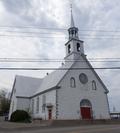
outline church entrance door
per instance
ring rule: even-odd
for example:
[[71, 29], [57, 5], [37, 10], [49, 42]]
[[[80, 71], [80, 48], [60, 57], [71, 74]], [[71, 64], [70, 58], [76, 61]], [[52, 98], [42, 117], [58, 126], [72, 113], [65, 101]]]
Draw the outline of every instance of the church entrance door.
[[90, 107], [81, 107], [81, 113], [82, 119], [91, 119], [91, 111]]
[[81, 118], [84, 119], [92, 119], [92, 112], [91, 109], [92, 111], [92, 106], [89, 100], [85, 99], [83, 99], [80, 103], [80, 108]]
[[52, 109], [49, 109], [48, 112], [48, 119], [51, 120], [52, 118]]

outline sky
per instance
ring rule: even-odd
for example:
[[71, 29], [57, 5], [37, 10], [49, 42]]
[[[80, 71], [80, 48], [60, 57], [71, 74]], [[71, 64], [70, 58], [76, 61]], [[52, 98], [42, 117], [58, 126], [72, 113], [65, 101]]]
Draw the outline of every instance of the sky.
[[[79, 28], [79, 38], [84, 41], [85, 54], [87, 55], [87, 58], [112, 58], [120, 58], [120, 43], [119, 45], [120, 37], [120, 22], [119, 24], [120, 16], [120, 1], [118, 0], [75, 0], [73, 1], [67, 0], [8, 0], [0, 0], [0, 58], [13, 58], [44, 59], [63, 59], [65, 56], [65, 48], [64, 44], [68, 41], [68, 35], [67, 30], [70, 25], [70, 4], [72, 3], [75, 26]], [[110, 104], [111, 112], [114, 107], [116, 111], [120, 111], [120, 107], [119, 103], [120, 99], [120, 81], [119, 83], [120, 75], [120, 70], [96, 70], [107, 87], [109, 91], [108, 95]], [[48, 71], [28, 71], [6, 70], [0, 70], [0, 89], [6, 88], [11, 91], [15, 75], [22, 75], [36, 77], [44, 77]], [[0, 67], [44, 67], [59, 67], [61, 64], [61, 62], [33, 62], [0, 62]], [[119, 67], [120, 63], [117, 59], [117, 62], [91, 62], [94, 67]]]

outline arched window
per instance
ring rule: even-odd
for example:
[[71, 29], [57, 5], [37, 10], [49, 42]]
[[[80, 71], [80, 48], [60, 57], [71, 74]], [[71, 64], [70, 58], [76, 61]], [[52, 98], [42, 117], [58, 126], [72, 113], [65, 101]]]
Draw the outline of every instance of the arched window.
[[72, 34], [72, 38], [74, 34], [74, 30], [72, 30], [71, 32]]
[[80, 49], [80, 43], [77, 43], [77, 50], [79, 53]]
[[97, 90], [96, 83], [93, 79], [92, 84], [92, 88], [93, 90]]
[[37, 97], [36, 102], [36, 113], [39, 113], [39, 97]]
[[75, 79], [76, 78], [72, 77], [70, 79], [70, 86], [73, 88], [77, 87], [76, 86]]
[[32, 115], [34, 112], [34, 99], [32, 99], [32, 110], [31, 108], [32, 111]]
[[91, 107], [92, 106], [90, 101], [87, 99], [83, 99], [80, 103], [80, 107]]
[[72, 52], [71, 51], [71, 47], [69, 43], [68, 48], [68, 53]]
[[42, 112], [45, 112], [46, 102], [46, 97], [45, 93], [42, 97]]

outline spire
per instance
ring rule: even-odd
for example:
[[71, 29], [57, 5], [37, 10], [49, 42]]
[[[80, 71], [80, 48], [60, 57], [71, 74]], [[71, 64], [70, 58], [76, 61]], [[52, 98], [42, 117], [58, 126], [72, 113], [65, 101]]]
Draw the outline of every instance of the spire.
[[72, 10], [72, 3], [71, 6], [71, 27], [75, 27], [74, 24], [74, 22]]
[[70, 7], [71, 7], [71, 24], [69, 29], [68, 30], [69, 36], [69, 40], [72, 39], [79, 39], [78, 34], [78, 29], [79, 28], [75, 27], [74, 22], [72, 10], [72, 3]]
[[70, 20], [70, 25], [69, 23], [70, 27], [68, 29], [68, 36], [69, 34], [68, 38], [69, 36], [68, 41], [65, 45], [66, 47], [66, 52], [65, 61], [70, 60], [76, 61], [76, 60], [81, 57], [79, 56], [83, 54], [84, 56], [84, 49], [83, 40], [82, 42], [79, 38], [78, 29], [75, 25], [73, 17], [73, 13], [72, 4], [70, 4], [69, 17], [71, 17]]

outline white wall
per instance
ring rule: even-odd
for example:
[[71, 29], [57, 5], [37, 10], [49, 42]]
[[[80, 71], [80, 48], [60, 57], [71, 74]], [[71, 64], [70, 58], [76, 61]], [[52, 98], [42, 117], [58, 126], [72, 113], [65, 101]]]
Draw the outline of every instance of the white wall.
[[[80, 70], [70, 70], [64, 78], [60, 84], [61, 88], [61, 89], [58, 90], [58, 119], [80, 119], [81, 117], [79, 111], [80, 113], [80, 101], [83, 99], [88, 99], [92, 104], [92, 109], [94, 114], [93, 114], [95, 119], [108, 119], [110, 118], [109, 114], [109, 110], [108, 105], [106, 94], [104, 93], [105, 91], [102, 85], [101, 84], [90, 69], [84, 70], [86, 69], [82, 69]], [[84, 84], [82, 84], [79, 80], [79, 74], [81, 73], [85, 73], [88, 77], [88, 83]], [[76, 88], [71, 88], [70, 85], [70, 78], [73, 77], [74, 77], [76, 81]], [[84, 63], [86, 62], [79, 62], [73, 67], [89, 67]], [[97, 90], [92, 90], [92, 81], [95, 80], [97, 85]]]
[[11, 100], [9, 112], [9, 118], [8, 119], [10, 120], [11, 115], [17, 108], [17, 100], [15, 91], [14, 90], [11, 98]]
[[17, 97], [13, 94], [11, 101], [10, 107], [9, 120], [10, 118], [10, 117], [13, 112], [17, 110], [24, 110], [28, 112], [29, 112], [29, 108], [30, 100], [25, 98], [15, 98]]
[[37, 103], [36, 105], [37, 98], [38, 96], [35, 97], [31, 99], [30, 106], [32, 111], [32, 99], [34, 99], [34, 111], [32, 115], [33, 118], [37, 118], [48, 119], [48, 110], [46, 106], [45, 111], [44, 113], [42, 110], [42, 104], [43, 106], [42, 100], [42, 96], [45, 95], [46, 97], [46, 104], [51, 103], [53, 105], [52, 114], [52, 119], [55, 119], [56, 117], [56, 90], [51, 90], [53, 91], [50, 91], [46, 93], [39, 95], [39, 112], [36, 111], [36, 109]]
[[20, 110], [24, 110], [28, 112], [29, 112], [29, 110], [30, 100], [26, 98], [17, 98], [17, 109]]

